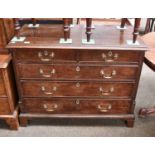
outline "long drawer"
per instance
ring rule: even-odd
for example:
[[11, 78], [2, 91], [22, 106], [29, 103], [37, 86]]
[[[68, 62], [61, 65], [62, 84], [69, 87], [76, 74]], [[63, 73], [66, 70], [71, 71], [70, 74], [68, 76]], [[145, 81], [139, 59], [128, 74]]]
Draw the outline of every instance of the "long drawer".
[[47, 79], [57, 79], [62, 80], [62, 79], [66, 80], [81, 79], [89, 79], [96, 80], [94, 79], [101, 80], [106, 79], [121, 80], [134, 80], [136, 77], [138, 69], [138, 67], [134, 65], [126, 66], [113, 66], [93, 66], [71, 65], [67, 64], [63, 65], [59, 65], [43, 64], [18, 64], [17, 68], [19, 75], [21, 79], [37, 78], [38, 79], [42, 78]]
[[10, 109], [9, 105], [8, 100], [7, 98], [0, 98], [0, 113], [1, 115], [5, 114], [5, 115], [10, 113]]
[[58, 62], [81, 62], [86, 63], [90, 62], [95, 63], [95, 62], [100, 63], [128, 63], [126, 62], [132, 63], [139, 62], [140, 52], [134, 51], [130, 51], [104, 50], [80, 50], [66, 49], [68, 50], [62, 49], [15, 49], [15, 57], [17, 61], [28, 62], [41, 62], [45, 63]]
[[126, 100], [87, 100], [63, 99], [40, 99], [31, 98], [27, 99], [23, 99], [21, 106], [20, 104], [21, 112], [26, 113], [40, 113], [59, 114], [125, 114], [129, 113], [131, 104], [130, 101]]
[[44, 81], [22, 81], [21, 83], [22, 91], [22, 95], [25, 97], [53, 97], [51, 96], [58, 97], [70, 97], [74, 96], [83, 97], [108, 97], [106, 96], [115, 97], [131, 97], [134, 87], [134, 83], [130, 82], [131, 83], [119, 82], [121, 83], [114, 82], [116, 83], [109, 82], [103, 83], [105, 82], [64, 82], [56, 81], [58, 82]]
[[6, 92], [3, 79], [1, 75], [1, 70], [0, 73], [0, 97], [6, 97]]

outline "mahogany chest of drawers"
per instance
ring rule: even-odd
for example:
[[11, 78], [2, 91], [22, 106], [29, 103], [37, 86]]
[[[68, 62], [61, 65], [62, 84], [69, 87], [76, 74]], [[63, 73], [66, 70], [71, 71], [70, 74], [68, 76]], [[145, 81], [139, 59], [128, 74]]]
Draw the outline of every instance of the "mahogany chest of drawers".
[[[81, 38], [85, 38], [85, 30], [83, 26], [76, 26], [71, 29], [71, 38], [73, 39], [73, 43], [69, 44], [60, 44], [59, 41], [60, 36], [53, 37], [49, 27], [44, 25], [40, 26], [39, 30], [31, 30], [26, 25], [21, 29], [20, 34], [26, 38], [23, 42], [10, 42], [8, 46], [12, 54], [18, 88], [20, 108], [20, 121], [21, 125], [26, 125], [28, 119], [38, 117], [52, 118], [56, 117], [61, 118], [98, 118], [121, 119], [126, 121], [128, 126], [132, 127], [134, 123], [134, 113], [135, 101], [142, 65], [144, 54], [147, 48], [141, 40], [138, 40], [140, 45], [127, 45], [126, 41], [132, 38], [132, 27], [127, 27], [127, 30], [123, 33], [117, 30], [115, 26], [96, 26], [92, 36], [95, 40], [95, 45], [86, 45], [81, 43]], [[45, 29], [49, 36], [44, 35]]]

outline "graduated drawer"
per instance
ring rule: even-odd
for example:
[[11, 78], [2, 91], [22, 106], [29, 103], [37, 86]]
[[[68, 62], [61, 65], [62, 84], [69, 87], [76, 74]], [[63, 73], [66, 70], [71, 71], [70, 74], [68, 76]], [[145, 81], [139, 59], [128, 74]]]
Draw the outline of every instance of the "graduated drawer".
[[104, 79], [119, 80], [132, 80], [136, 78], [138, 67], [133, 65], [127, 66], [91, 66], [71, 65], [67, 65], [69, 64], [62, 65], [34, 64], [18, 64], [18, 73], [21, 79], [26, 79], [33, 78], [37, 79], [41, 78], [48, 79], [62, 79], [66, 80], [81, 79], [90, 79], [94, 80], [96, 79], [100, 80]]
[[124, 100], [90, 100], [62, 99], [35, 99], [29, 98], [31, 99], [23, 99], [23, 101], [20, 105], [21, 112], [26, 113], [40, 113], [59, 114], [125, 114], [129, 113], [131, 104], [130, 101]]
[[140, 56], [140, 52], [134, 51], [121, 51], [111, 50], [113, 51], [107, 50], [84, 50], [64, 49], [15, 49], [15, 56], [16, 60], [20, 61], [31, 62], [53, 63], [60, 62], [72, 62], [72, 63], [76, 62], [87, 63], [89, 62], [96, 63], [135, 63], [139, 62]]
[[0, 70], [0, 97], [6, 97], [6, 92], [4, 84], [3, 78], [1, 74], [2, 74]]
[[79, 97], [105, 97], [109, 96], [114, 97], [131, 97], [134, 89], [134, 83], [128, 82], [129, 83], [122, 82], [118, 83], [110, 82], [105, 83], [103, 82], [63, 82], [57, 81], [59, 82], [43, 81], [23, 81], [22, 83], [21, 81], [22, 91], [22, 95], [25, 97], [70, 97], [76, 96]]
[[28, 62], [39, 62], [43, 63], [60, 62], [72, 62], [76, 61], [76, 54], [75, 50], [70, 50], [60, 49], [62, 50], [56, 49], [16, 49], [14, 50], [15, 54], [15, 57], [17, 61]]
[[5, 115], [10, 113], [10, 109], [9, 105], [8, 100], [7, 98], [0, 98], [0, 113], [1, 115], [5, 114]]

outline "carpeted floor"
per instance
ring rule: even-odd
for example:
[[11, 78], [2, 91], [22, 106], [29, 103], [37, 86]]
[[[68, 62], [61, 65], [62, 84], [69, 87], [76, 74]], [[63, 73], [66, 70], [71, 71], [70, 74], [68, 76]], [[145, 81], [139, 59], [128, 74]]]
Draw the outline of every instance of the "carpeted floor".
[[[23, 137], [32, 136], [39, 136], [39, 137], [43, 136], [58, 137], [56, 136], [65, 137], [63, 136], [72, 137], [80, 137], [91, 136], [91, 137], [116, 136], [155, 136], [155, 117], [150, 117], [143, 119], [136, 117], [135, 125], [134, 128], [127, 128], [122, 121], [117, 120], [79, 120], [69, 119], [61, 120], [63, 119], [58, 119], [44, 120], [46, 119], [38, 120], [31, 120], [29, 126], [25, 127], [20, 127], [18, 131], [11, 131], [7, 128], [6, 124], [2, 121], [0, 121], [0, 136], [25, 136]], [[138, 111], [140, 107], [147, 107], [155, 105], [155, 73], [150, 70], [146, 65], [144, 65], [141, 78], [137, 97], [137, 101], [135, 113], [137, 114]]]

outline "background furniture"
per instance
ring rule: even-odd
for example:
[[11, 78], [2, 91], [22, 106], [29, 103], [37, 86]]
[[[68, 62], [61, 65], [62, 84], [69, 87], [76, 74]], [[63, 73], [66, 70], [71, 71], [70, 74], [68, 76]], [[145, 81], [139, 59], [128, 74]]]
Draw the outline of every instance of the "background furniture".
[[151, 32], [155, 30], [155, 24], [154, 26], [155, 20], [155, 18], [147, 18], [145, 29], [145, 34]]
[[[154, 71], [155, 71], [155, 32], [151, 32], [149, 33], [148, 33], [141, 37], [142, 39], [146, 44], [149, 48], [149, 50], [150, 51], [146, 52], [145, 56], [144, 61], [147, 66]], [[149, 108], [141, 108], [139, 112], [139, 116], [142, 117], [144, 117], [151, 114], [155, 114], [155, 107], [151, 107]]]
[[[120, 18], [121, 19], [111, 18], [93, 18], [93, 24], [100, 25], [120, 25], [122, 19]], [[85, 24], [85, 18], [77, 18], [77, 24]], [[128, 19], [125, 21], [127, 25], [131, 25], [129, 20]]]
[[5, 18], [0, 18], [0, 54], [4, 53], [3, 54], [9, 53], [8, 52], [8, 51], [5, 47], [12, 37], [13, 37], [14, 33], [14, 26], [13, 19], [6, 18], [4, 19]]
[[18, 113], [17, 100], [15, 84], [14, 76], [12, 67], [11, 62], [11, 55], [8, 54], [8, 55], [1, 54], [0, 57], [0, 118], [3, 119], [4, 119], [11, 129], [17, 130], [19, 125], [18, 120]]
[[7, 49], [5, 48], [7, 44], [13, 36], [14, 34], [14, 24], [13, 19], [6, 18], [4, 19], [1, 18], [0, 21], [0, 118], [5, 120], [8, 125], [9, 125], [11, 129], [18, 129], [19, 124], [18, 123], [18, 117], [17, 98], [17, 93], [15, 85], [14, 74], [11, 61], [11, 55], [7, 54], [9, 53]]

